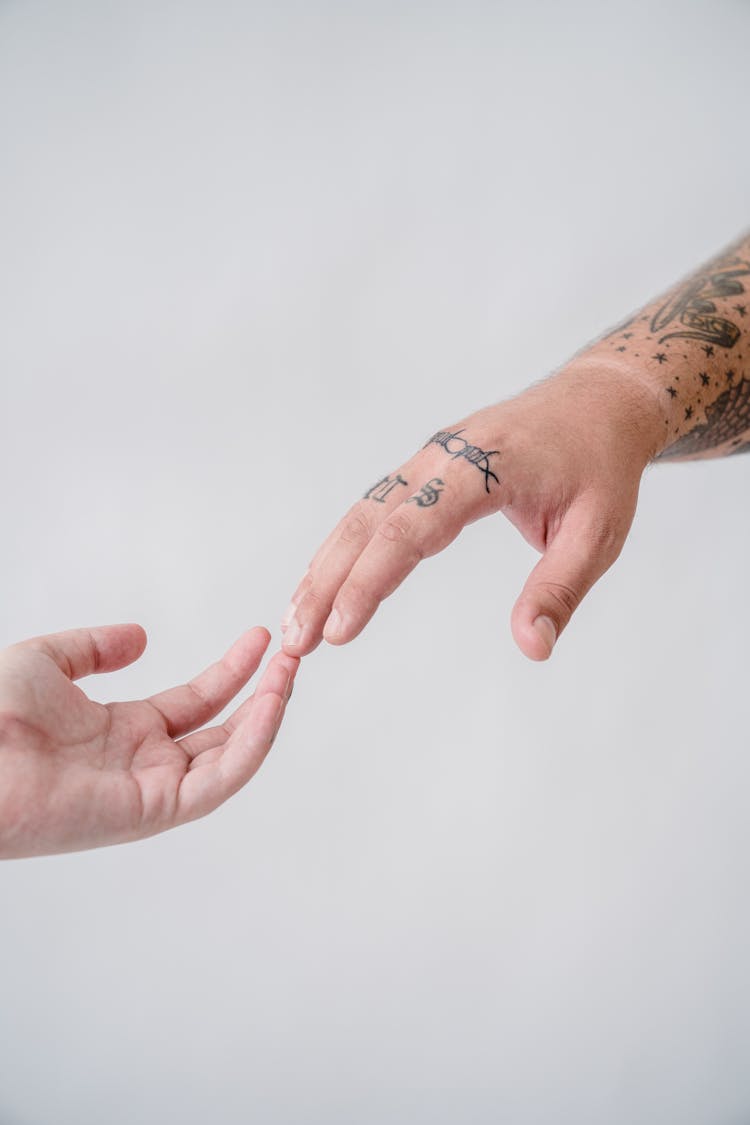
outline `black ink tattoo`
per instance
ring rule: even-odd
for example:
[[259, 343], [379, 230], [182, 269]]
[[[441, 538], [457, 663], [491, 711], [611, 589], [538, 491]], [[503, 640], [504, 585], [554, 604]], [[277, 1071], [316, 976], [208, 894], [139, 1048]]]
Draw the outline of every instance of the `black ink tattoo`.
[[[652, 331], [658, 334], [675, 322], [682, 326], [659, 337], [659, 343], [675, 337], [700, 339], [708, 342], [708, 346], [716, 345], [729, 349], [735, 345], [741, 334], [737, 325], [725, 317], [718, 315], [715, 300], [739, 295], [745, 292], [745, 287], [739, 278], [750, 274], [750, 263], [739, 257], [725, 256], [706, 267], [684, 284], [654, 315], [651, 322]], [[736, 311], [745, 306], [734, 306]], [[704, 347], [707, 355], [712, 354]]]
[[433, 478], [421, 488], [420, 492], [408, 498], [407, 502], [413, 502], [422, 507], [426, 507], [434, 505], [438, 500], [441, 491], [444, 486], [444, 481], [439, 478]]
[[659, 456], [664, 459], [682, 457], [711, 450], [736, 439], [741, 443], [730, 453], [750, 451], [750, 440], [741, 441], [750, 431], [750, 379], [742, 378], [739, 382], [731, 384], [706, 411], [706, 421], [696, 426], [693, 430], [679, 438]]
[[499, 479], [489, 466], [489, 458], [494, 455], [499, 455], [499, 450], [485, 451], [478, 447], [470, 444], [461, 435], [464, 431], [460, 430], [454, 432], [440, 431], [433, 435], [425, 444], [425, 448], [431, 444], [439, 444], [452, 459], [464, 458], [477, 467], [484, 476], [486, 492], [490, 492], [489, 480], [493, 479], [499, 485]]
[[666, 354], [660, 352], [651, 357], [655, 360], [661, 365], [666, 362], [668, 358]]
[[393, 477], [389, 476], [385, 477], [365, 493], [363, 499], [370, 499], [379, 502], [384, 503], [391, 492], [399, 485], [408, 486], [408, 482], [401, 477], [399, 473]]

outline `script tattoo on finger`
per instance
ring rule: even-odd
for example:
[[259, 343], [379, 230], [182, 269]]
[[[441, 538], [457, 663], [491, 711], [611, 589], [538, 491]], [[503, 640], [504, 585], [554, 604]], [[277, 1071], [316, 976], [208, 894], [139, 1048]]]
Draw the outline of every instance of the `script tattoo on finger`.
[[408, 498], [407, 503], [413, 502], [422, 507], [428, 507], [434, 505], [438, 500], [440, 494], [444, 486], [444, 481], [439, 478], [433, 478], [422, 487], [418, 493]]
[[490, 469], [490, 457], [499, 455], [499, 450], [486, 451], [468, 442], [462, 435], [465, 432], [461, 429], [455, 432], [443, 431], [438, 431], [426, 442], [424, 449], [431, 444], [440, 445], [452, 459], [464, 459], [475, 466], [483, 474], [486, 492], [490, 493], [490, 480], [500, 483], [498, 476]]
[[385, 503], [386, 499], [395, 488], [399, 486], [408, 486], [408, 482], [398, 473], [392, 476], [390, 475], [383, 478], [368, 490], [364, 495], [363, 499], [370, 499], [378, 502]]

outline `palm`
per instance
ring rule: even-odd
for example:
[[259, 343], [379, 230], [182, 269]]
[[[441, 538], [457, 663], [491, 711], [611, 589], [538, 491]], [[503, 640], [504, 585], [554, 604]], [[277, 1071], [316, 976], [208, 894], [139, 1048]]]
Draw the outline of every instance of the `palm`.
[[20, 855], [98, 846], [143, 837], [206, 814], [238, 789], [260, 765], [278, 726], [298, 663], [279, 654], [271, 662], [256, 692], [222, 725], [196, 731], [223, 708], [257, 668], [269, 640], [266, 631], [254, 629], [239, 640], [223, 659], [189, 683], [143, 700], [103, 705], [92, 701], [71, 681], [74, 676], [121, 667], [141, 654], [146, 637], [136, 626], [72, 632], [17, 645], [0, 655], [0, 767], [2, 824], [6, 832], [4, 854]]

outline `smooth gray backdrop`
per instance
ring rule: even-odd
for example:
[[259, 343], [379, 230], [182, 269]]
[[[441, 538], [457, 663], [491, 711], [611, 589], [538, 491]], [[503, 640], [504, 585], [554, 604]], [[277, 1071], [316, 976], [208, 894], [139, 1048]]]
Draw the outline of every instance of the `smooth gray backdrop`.
[[[736, 0], [652, 3], [163, 2], [4, 2], [0, 6], [0, 309], [3, 643], [63, 627], [135, 619], [148, 628], [151, 646], [137, 667], [88, 684], [97, 699], [144, 694], [191, 675], [252, 623], [276, 624], [309, 556], [352, 500], [438, 428], [545, 375], [581, 344], [720, 247], [750, 222], [750, 4]], [[246, 1125], [491, 1125], [738, 1125], [750, 1118], [750, 858], [747, 639], [750, 457], [651, 470], [624, 556], [586, 601], [548, 666], [526, 663], [510, 640], [508, 613], [535, 555], [500, 516], [473, 526], [443, 555], [423, 565], [349, 649], [323, 649], [305, 661], [286, 726], [269, 760], [248, 789], [207, 820], [132, 847], [0, 865], [0, 1125]]]

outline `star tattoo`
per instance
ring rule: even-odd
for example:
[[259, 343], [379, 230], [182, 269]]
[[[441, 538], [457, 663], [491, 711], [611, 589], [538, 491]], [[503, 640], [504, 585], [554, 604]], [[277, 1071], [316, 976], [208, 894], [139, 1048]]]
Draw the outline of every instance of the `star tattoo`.
[[708, 386], [710, 382], [710, 378], [708, 374], [703, 372], [699, 375], [702, 386]]
[[702, 348], [708, 358], [714, 355], [714, 345], [703, 345]]
[[660, 365], [667, 361], [668, 358], [666, 354], [662, 352], [655, 354], [652, 358], [657, 361]]
[[747, 305], [738, 304], [732, 307], [741, 317], [745, 317], [747, 313]]
[[685, 408], [685, 420], [690, 420], [693, 415], [693, 406], [689, 406]]
[[677, 390], [674, 387], [670, 386], [666, 388], [666, 389], [671, 398], [675, 398], [677, 394]]

